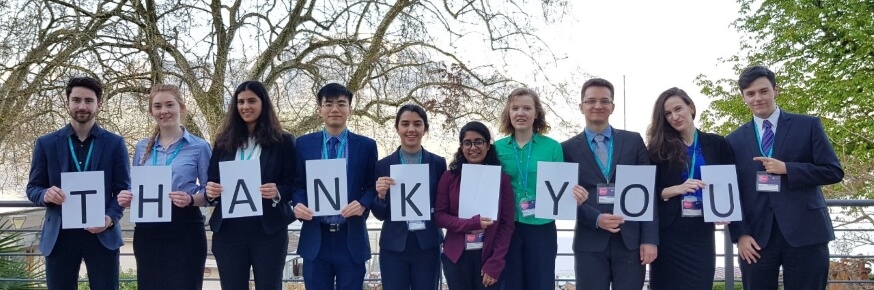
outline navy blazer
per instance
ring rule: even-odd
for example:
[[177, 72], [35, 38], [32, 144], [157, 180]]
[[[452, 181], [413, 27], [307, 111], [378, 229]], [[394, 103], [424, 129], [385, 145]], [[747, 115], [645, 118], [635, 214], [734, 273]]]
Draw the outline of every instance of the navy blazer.
[[[263, 212], [261, 218], [262, 227], [265, 233], [270, 234], [286, 230], [288, 225], [294, 221], [294, 213], [290, 206], [293, 193], [292, 187], [296, 171], [295, 163], [296, 159], [294, 137], [288, 133], [283, 133], [281, 143], [268, 146], [263, 146], [259, 159], [261, 170], [261, 183], [275, 183], [280, 196], [279, 204], [274, 208], [272, 199], [260, 198], [260, 192], [253, 193], [253, 198], [261, 199]], [[221, 183], [219, 167], [219, 162], [236, 160], [238, 156], [235, 151], [219, 150], [214, 147], [208, 170], [208, 181]], [[210, 227], [213, 232], [220, 231], [222, 222], [221, 197], [215, 200], [216, 210], [213, 211], [209, 221]], [[226, 184], [222, 186], [234, 186], [231, 184]]]
[[[75, 131], [68, 125], [57, 131], [41, 136], [36, 140], [26, 192], [29, 200], [38, 206], [46, 207], [44, 221], [39, 248], [44, 257], [50, 255], [62, 226], [61, 221], [62, 206], [44, 202], [44, 196], [47, 189], [53, 186], [61, 187], [61, 172], [69, 172], [70, 164], [70, 153], [68, 138], [75, 135]], [[104, 178], [106, 199], [105, 208], [108, 215], [116, 226], [96, 235], [103, 246], [110, 250], [116, 250], [124, 244], [121, 237], [120, 220], [123, 215], [123, 209], [117, 202], [117, 194], [122, 190], [130, 190], [129, 161], [128, 153], [123, 137], [107, 131], [95, 124], [90, 133], [93, 137], [93, 147], [90, 171], [104, 171]]]
[[[434, 225], [434, 210], [436, 203], [436, 196], [439, 179], [447, 169], [446, 159], [422, 149], [422, 164], [429, 164], [430, 184], [429, 188], [431, 207], [423, 210], [430, 210], [431, 219], [425, 222], [425, 229], [413, 232], [417, 238], [421, 249], [427, 249], [436, 247], [442, 242], [443, 232]], [[374, 216], [379, 220], [383, 221], [379, 244], [381, 249], [400, 252], [405, 250], [409, 230], [406, 221], [392, 221], [390, 204], [392, 196], [390, 189], [386, 195], [385, 200], [380, 201], [376, 195], [371, 209]], [[390, 176], [390, 165], [400, 164], [400, 147], [394, 153], [376, 162], [376, 177]]]
[[794, 247], [798, 247], [828, 242], [835, 238], [832, 224], [820, 186], [839, 182], [843, 179], [844, 173], [840, 163], [826, 135], [819, 118], [780, 111], [773, 150], [773, 158], [785, 162], [787, 174], [781, 175], [780, 192], [757, 192], [755, 182], [757, 171], [765, 171], [762, 163], [752, 158], [761, 156], [753, 119], [729, 134], [726, 139], [735, 157], [743, 218], [742, 222], [732, 222], [729, 226], [732, 239], [735, 243], [742, 235], [751, 235], [760, 247], [766, 247], [770, 238], [772, 223], [776, 217], [779, 227], [788, 244]]
[[[578, 184], [582, 186], [590, 193], [596, 193], [597, 185], [601, 183], [615, 183], [616, 165], [650, 165], [650, 159], [649, 154], [639, 133], [616, 129], [612, 130], [614, 154], [611, 162], [610, 179], [606, 179], [599, 168], [584, 131], [562, 143], [565, 162], [573, 162], [579, 165], [579, 177]], [[599, 252], [606, 251], [611, 233], [597, 227], [596, 220], [601, 213], [613, 213], [613, 205], [599, 205], [597, 195], [591, 195], [577, 210], [577, 215], [573, 245], [574, 251]], [[620, 234], [623, 238], [625, 246], [630, 250], [638, 249], [641, 244], [647, 244], [658, 245], [658, 216], [656, 214], [653, 222], [625, 221], [620, 227]]]
[[[369, 210], [376, 195], [375, 187], [376, 177], [374, 168], [377, 160], [376, 141], [367, 137], [348, 132], [347, 182], [349, 203], [356, 199], [366, 209], [361, 216], [350, 217], [345, 220], [348, 228], [347, 244], [354, 263], [362, 263], [370, 259], [371, 252], [366, 225], [366, 220], [369, 214]], [[317, 160], [322, 158], [323, 142], [323, 134], [321, 131], [301, 136], [297, 139], [297, 146], [298, 158], [296, 163], [298, 172], [294, 185], [293, 204], [301, 203], [308, 206], [305, 164], [306, 160]], [[321, 243], [321, 232], [320, 221], [314, 218], [313, 220], [303, 221], [297, 253], [305, 259], [311, 261], [316, 258], [319, 252]]]
[[[688, 167], [683, 167], [669, 166], [667, 162], [657, 162], [657, 172], [655, 185], [656, 189], [655, 193], [657, 202], [658, 218], [660, 229], [664, 229], [670, 227], [677, 218], [681, 216], [681, 206], [683, 195], [674, 196], [666, 201], [661, 197], [661, 193], [665, 188], [681, 184], [686, 181], [683, 177], [683, 172], [688, 173]], [[734, 160], [725, 138], [720, 135], [698, 131], [698, 140], [707, 165], [720, 165], [733, 164]], [[713, 227], [713, 222], [709, 224]]]

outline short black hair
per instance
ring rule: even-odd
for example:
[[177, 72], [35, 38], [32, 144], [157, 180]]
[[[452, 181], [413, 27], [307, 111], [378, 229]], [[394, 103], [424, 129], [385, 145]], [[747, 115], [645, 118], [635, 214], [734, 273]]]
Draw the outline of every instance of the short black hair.
[[591, 87], [603, 87], [608, 88], [610, 92], [610, 96], [611, 100], [614, 99], [614, 95], [615, 93], [613, 84], [605, 79], [601, 78], [594, 78], [585, 82], [582, 87], [581, 94], [581, 101], [583, 97], [584, 98], [586, 90]]
[[742, 91], [747, 88], [756, 80], [762, 77], [764, 77], [768, 79], [772, 86], [772, 88], [776, 88], [776, 78], [774, 72], [764, 66], [756, 65], [745, 68], [740, 75], [738, 81], [739, 90]]
[[102, 93], [103, 91], [101, 83], [96, 79], [89, 77], [74, 77], [69, 80], [66, 85], [65, 90], [67, 99], [69, 100], [70, 95], [74, 87], [83, 87], [91, 90], [95, 92], [96, 97], [98, 101], [102, 101]]
[[401, 115], [405, 112], [412, 112], [417, 114], [422, 118], [426, 132], [429, 130], [429, 126], [428, 119], [427, 115], [424, 109], [420, 106], [413, 104], [407, 104], [400, 107], [397, 113], [395, 121], [395, 128], [398, 128]]
[[329, 83], [320, 89], [317, 94], [317, 104], [321, 105], [323, 101], [328, 100], [332, 100], [337, 98], [343, 96], [347, 97], [351, 105], [353, 97], [353, 93], [348, 89], [344, 86], [337, 83]]

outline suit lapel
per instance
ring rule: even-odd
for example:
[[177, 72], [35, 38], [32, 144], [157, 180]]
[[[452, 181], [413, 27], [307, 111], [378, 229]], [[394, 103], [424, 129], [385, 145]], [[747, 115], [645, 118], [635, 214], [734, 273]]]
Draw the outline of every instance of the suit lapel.
[[[99, 168], [101, 158], [105, 143], [102, 135], [104, 133], [102, 129], [98, 127], [94, 132], [94, 138], [91, 143], [94, 145], [92, 154], [90, 164], [83, 164], [86, 166], [83, 170], [93, 171], [97, 171], [102, 170]], [[85, 160], [79, 160], [84, 161]]]
[[612, 143], [613, 151], [610, 157], [611, 158], [610, 163], [609, 179], [605, 181], [609, 182], [614, 179], [616, 173], [616, 169], [618, 162], [619, 157], [623, 151], [623, 147], [624, 143], [620, 131], [611, 128], [613, 137]]
[[604, 176], [601, 172], [600, 167], [595, 159], [596, 158], [593, 151], [591, 150], [591, 146], [588, 140], [584, 131], [577, 136], [577, 139], [580, 145], [581, 149], [577, 151], [582, 155], [580, 159], [586, 160], [591, 168], [595, 168], [598, 176], [602, 181], [607, 182]]
[[755, 157], [758, 156], [762, 156], [760, 146], [759, 148], [759, 143], [756, 126], [754, 126], [754, 120], [753, 120], [744, 125], [744, 132], [743, 136], [745, 136], [747, 147], [751, 151], [751, 155]]
[[791, 116], [781, 110], [779, 118], [778, 127], [776, 131], [774, 146], [774, 152], [772, 156], [774, 158], [781, 159], [776, 156], [785, 157], [780, 153], [783, 153], [783, 147], [788, 136], [791, 125]]
[[69, 137], [66, 128], [57, 131], [57, 139], [56, 145], [58, 156], [58, 160], [60, 164], [60, 172], [66, 172], [69, 167], [70, 152], [69, 143]]

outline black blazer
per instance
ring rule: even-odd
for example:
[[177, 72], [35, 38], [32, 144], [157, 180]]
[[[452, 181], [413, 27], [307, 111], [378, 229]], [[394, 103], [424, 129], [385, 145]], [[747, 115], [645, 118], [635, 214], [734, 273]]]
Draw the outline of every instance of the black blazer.
[[[589, 193], [595, 193], [598, 183], [615, 183], [615, 169], [618, 164], [627, 165], [650, 165], [651, 161], [643, 140], [639, 133], [616, 129], [612, 130], [614, 155], [611, 161], [611, 175], [608, 181], [601, 172], [595, 160], [594, 154], [591, 150], [585, 132], [581, 133], [562, 143], [565, 162], [579, 163], [579, 179], [578, 184], [584, 187]], [[596, 221], [599, 214], [613, 212], [613, 205], [599, 205], [597, 196], [593, 195], [588, 198], [583, 205], [577, 208], [577, 215], [573, 245], [574, 251], [599, 252], [606, 251], [611, 233], [607, 231], [597, 228]], [[638, 249], [641, 244], [647, 244], [658, 245], [658, 216], [654, 216], [654, 221], [650, 222], [626, 221], [621, 225], [619, 234], [623, 237], [624, 244], [629, 250]]]
[[[290, 133], [283, 133], [281, 143], [263, 147], [259, 159], [261, 167], [261, 174], [262, 184], [269, 183], [276, 183], [280, 197], [280, 202], [276, 207], [272, 207], [273, 201], [268, 199], [262, 199], [263, 214], [261, 220], [265, 233], [270, 234], [286, 230], [288, 225], [295, 219], [290, 203], [292, 199], [292, 187], [296, 173], [295, 161], [297, 157], [294, 138]], [[211, 157], [208, 172], [208, 181], [220, 183], [219, 161], [231, 161], [237, 158], [236, 151], [230, 152], [213, 148], [213, 153]], [[218, 232], [221, 226], [222, 218], [222, 211], [217, 208], [220, 207], [221, 197], [215, 200], [217, 209], [212, 212], [209, 223], [213, 232]]]
[[782, 234], [790, 246], [798, 247], [828, 242], [835, 238], [832, 224], [820, 186], [840, 182], [844, 175], [841, 165], [825, 133], [819, 118], [782, 111], [778, 120], [772, 158], [785, 162], [787, 174], [781, 176], [780, 192], [757, 192], [755, 181], [757, 171], [765, 171], [762, 163], [752, 159], [761, 155], [753, 119], [726, 136], [726, 139], [735, 157], [743, 216], [743, 221], [729, 224], [732, 240], [736, 242], [743, 235], [751, 235], [762, 248], [766, 247], [769, 241], [773, 220], [777, 218]]
[[[431, 220], [425, 222], [426, 229], [422, 230], [414, 231], [421, 248], [426, 249], [437, 247], [443, 239], [442, 231], [435, 226], [434, 221], [434, 211], [436, 199], [437, 186], [440, 178], [447, 169], [446, 159], [422, 149], [422, 164], [430, 164], [430, 188], [429, 188], [431, 207], [427, 209], [419, 209], [429, 211], [431, 215]], [[390, 189], [384, 201], [380, 201], [376, 195], [372, 204], [371, 212], [377, 219], [383, 221], [380, 239], [380, 248], [387, 250], [398, 252], [404, 251], [406, 246], [407, 236], [409, 232], [406, 221], [391, 221], [391, 213], [390, 200], [392, 196]], [[376, 164], [376, 177], [390, 176], [390, 165], [400, 164], [400, 147], [393, 153], [380, 160]]]
[[[666, 201], [660, 197], [662, 192], [665, 188], [684, 183], [685, 181], [681, 175], [689, 169], [675, 166], [671, 167], [667, 162], [656, 162], [657, 167], [656, 184], [656, 193], [659, 225], [661, 230], [671, 226], [677, 217], [681, 216], [681, 210], [682, 196], [674, 196]], [[725, 165], [734, 163], [734, 159], [731, 153], [725, 138], [720, 135], [698, 131], [698, 136], [704, 158], [708, 165]]]

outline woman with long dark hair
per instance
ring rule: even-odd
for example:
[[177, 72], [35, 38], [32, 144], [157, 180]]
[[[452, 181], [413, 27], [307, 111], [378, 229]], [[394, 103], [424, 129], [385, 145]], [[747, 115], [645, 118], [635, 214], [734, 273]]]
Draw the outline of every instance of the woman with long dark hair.
[[375, 217], [383, 222], [380, 234], [380, 249], [379, 262], [382, 275], [382, 284], [384, 290], [437, 289], [440, 270], [440, 243], [442, 239], [442, 232], [433, 222], [433, 212], [428, 208], [420, 208], [425, 214], [430, 213], [431, 217], [428, 221], [392, 221], [392, 213], [389, 205], [392, 198], [404, 198], [398, 193], [393, 193], [388, 189], [396, 182], [390, 176], [390, 166], [398, 164], [428, 164], [430, 177], [430, 188], [426, 189], [429, 195], [432, 209], [435, 203], [438, 181], [446, 170], [446, 159], [423, 149], [422, 139], [429, 129], [428, 117], [424, 109], [417, 105], [403, 105], [396, 114], [395, 128], [401, 140], [401, 144], [394, 153], [376, 162], [376, 173], [379, 177], [375, 186], [377, 193], [371, 210]]
[[[190, 134], [182, 125], [180, 120], [188, 113], [178, 86], [159, 84], [152, 87], [149, 96], [149, 112], [157, 124], [150, 137], [141, 140], [136, 144], [133, 162], [133, 166], [170, 166], [172, 170], [172, 188], [169, 195], [172, 205], [171, 222], [137, 223], [134, 230], [134, 252], [137, 268], [137, 284], [140, 289], [201, 289], [206, 256], [206, 237], [203, 225], [203, 217], [198, 207], [205, 204], [202, 184], [206, 182], [211, 150], [209, 144], [201, 138]], [[118, 194], [118, 204], [129, 208], [133, 194], [125, 189]]]
[[714, 134], [699, 131], [693, 124], [697, 111], [692, 100], [685, 91], [675, 87], [663, 92], [657, 99], [653, 109], [652, 120], [647, 132], [648, 150], [657, 167], [656, 192], [661, 195], [658, 199], [659, 241], [659, 257], [652, 263], [650, 275], [652, 289], [712, 289], [715, 263], [715, 224], [704, 222], [702, 208], [702, 189], [706, 186], [701, 180], [700, 167], [706, 165], [731, 164], [733, 159], [724, 137]]
[[255, 287], [259, 289], [280, 289], [288, 243], [287, 225], [294, 221], [294, 215], [289, 205], [295, 173], [296, 152], [293, 136], [282, 129], [265, 86], [257, 81], [245, 81], [236, 88], [224, 123], [215, 140], [214, 150], [210, 162], [206, 192], [209, 203], [222, 206], [222, 188], [219, 171], [219, 162], [256, 159], [260, 162], [262, 184], [259, 188], [263, 212], [261, 216], [244, 217], [222, 220], [222, 210], [215, 209], [210, 219], [210, 226], [214, 233], [212, 251], [215, 256], [223, 289], [248, 289], [250, 268], [254, 275]]
[[438, 185], [435, 212], [436, 225], [447, 230], [442, 256], [444, 273], [450, 289], [454, 290], [477, 289], [501, 289], [501, 275], [504, 269], [506, 256], [514, 227], [514, 198], [509, 176], [501, 172], [500, 184], [493, 185], [500, 188], [498, 217], [484, 217], [477, 215], [470, 218], [459, 218], [459, 197], [463, 164], [500, 165], [489, 129], [481, 122], [470, 122], [461, 128], [459, 139], [460, 146], [449, 166], [449, 170], [443, 174]]

